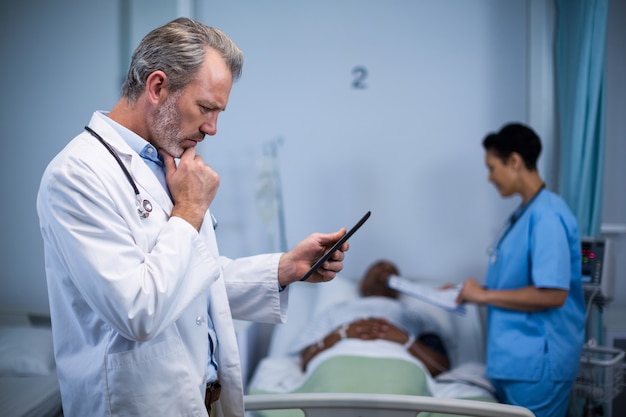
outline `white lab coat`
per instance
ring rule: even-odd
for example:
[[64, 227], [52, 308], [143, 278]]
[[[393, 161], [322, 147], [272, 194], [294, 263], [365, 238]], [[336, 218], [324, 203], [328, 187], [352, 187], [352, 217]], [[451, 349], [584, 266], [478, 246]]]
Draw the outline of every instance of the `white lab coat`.
[[109, 142], [131, 173], [143, 197], [152, 203], [153, 209], [148, 218], [139, 218], [132, 187], [113, 157], [96, 138], [85, 132], [79, 135], [50, 163], [43, 176], [37, 201], [45, 252], [45, 260], [58, 374], [66, 417], [125, 416], [207, 416], [203, 401], [208, 361], [207, 301], [219, 342], [218, 359], [220, 381], [223, 387], [217, 410], [227, 416], [244, 416], [240, 359], [232, 319], [280, 322], [286, 318], [288, 291], [278, 292], [277, 273], [279, 254], [262, 255], [234, 260], [220, 257], [209, 213], [199, 233], [183, 219], [168, 216], [174, 206], [167, 193], [146, 164], [99, 114], [95, 112], [89, 126]]

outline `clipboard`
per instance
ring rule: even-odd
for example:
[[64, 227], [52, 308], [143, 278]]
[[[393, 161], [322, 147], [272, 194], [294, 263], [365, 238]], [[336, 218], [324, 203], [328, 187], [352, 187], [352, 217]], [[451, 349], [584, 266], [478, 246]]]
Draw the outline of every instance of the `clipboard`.
[[323, 255], [312, 265], [308, 272], [303, 275], [300, 279], [300, 281], [303, 281], [310, 277], [320, 266], [330, 258], [333, 254], [364, 224], [371, 215], [371, 211], [369, 211], [345, 234]]

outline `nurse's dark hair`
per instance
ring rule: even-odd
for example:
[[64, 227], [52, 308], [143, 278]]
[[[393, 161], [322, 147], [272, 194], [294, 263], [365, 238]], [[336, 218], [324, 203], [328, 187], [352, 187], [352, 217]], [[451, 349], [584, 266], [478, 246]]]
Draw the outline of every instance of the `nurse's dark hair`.
[[145, 89], [147, 77], [155, 71], [160, 70], [167, 74], [168, 86], [173, 92], [180, 91], [193, 80], [204, 60], [207, 48], [217, 51], [224, 60], [230, 71], [234, 81], [240, 77], [243, 64], [243, 54], [236, 44], [218, 29], [207, 26], [190, 18], [178, 18], [149, 32], [142, 40], [133, 53], [127, 76], [122, 87], [122, 95], [133, 103]]
[[483, 140], [482, 144], [484, 149], [491, 152], [502, 160], [506, 164], [511, 154], [515, 152], [520, 155], [527, 169], [534, 172], [537, 168], [537, 161], [542, 149], [541, 141], [537, 134], [529, 127], [519, 123], [511, 123], [502, 127], [500, 131], [488, 134]]

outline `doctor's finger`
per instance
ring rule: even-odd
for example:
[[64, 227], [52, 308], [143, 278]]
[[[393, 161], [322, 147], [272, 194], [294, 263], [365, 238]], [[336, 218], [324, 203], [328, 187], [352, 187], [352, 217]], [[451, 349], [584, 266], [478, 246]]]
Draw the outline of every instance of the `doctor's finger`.
[[346, 242], [345, 244], [341, 246], [341, 248], [333, 253], [330, 257], [328, 262], [342, 262], [345, 258], [345, 253], [349, 248], [349, 244]]
[[344, 269], [343, 259], [342, 255], [340, 260], [332, 260], [332, 259], [325, 262], [324, 262], [319, 270], [322, 274], [322, 272], [337, 273]]
[[167, 173], [171, 172], [175, 172], [177, 168], [176, 163], [174, 157], [167, 153], [163, 151], [161, 151], [161, 153], [165, 167]]
[[333, 280], [336, 276], [338, 271], [329, 270], [322, 267], [318, 268], [318, 269], [314, 275], [316, 277], [314, 281], [312, 282], [328, 282]]
[[[340, 238], [346, 234], [346, 228], [341, 228], [339, 231], [331, 233], [318, 234], [319, 244], [327, 248], [329, 248], [337, 242]], [[342, 245], [342, 249], [346, 245]]]
[[186, 148], [180, 158], [180, 160], [179, 167], [182, 163], [182, 165], [188, 165], [194, 162], [199, 157], [201, 161], [201, 158], [196, 154], [196, 150], [195, 147], [189, 147], [191, 148]]

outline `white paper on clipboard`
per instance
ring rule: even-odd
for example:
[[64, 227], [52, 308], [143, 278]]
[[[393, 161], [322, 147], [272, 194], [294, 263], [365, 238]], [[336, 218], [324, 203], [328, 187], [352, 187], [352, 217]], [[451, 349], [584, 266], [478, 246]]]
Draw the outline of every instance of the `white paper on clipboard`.
[[465, 316], [466, 310], [464, 304], [457, 304], [456, 300], [461, 288], [458, 286], [446, 289], [442, 289], [397, 276], [391, 276], [388, 282], [389, 287], [405, 294], [429, 303], [454, 313]]

